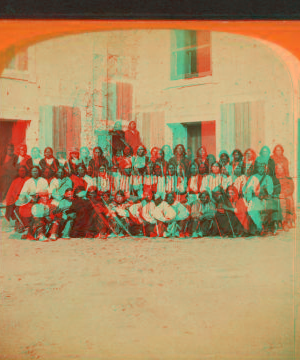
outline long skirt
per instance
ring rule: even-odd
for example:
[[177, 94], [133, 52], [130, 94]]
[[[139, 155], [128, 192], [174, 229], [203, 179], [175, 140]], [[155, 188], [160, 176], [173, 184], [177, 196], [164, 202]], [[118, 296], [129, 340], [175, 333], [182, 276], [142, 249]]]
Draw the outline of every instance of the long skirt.
[[284, 222], [293, 221], [295, 222], [295, 212], [294, 201], [292, 196], [290, 196], [283, 199], [280, 199], [280, 203], [282, 214], [282, 219]]
[[229, 235], [229, 236], [234, 235], [240, 235], [244, 233], [244, 228], [236, 216], [233, 212], [224, 210], [224, 213], [217, 211], [215, 218], [220, 236]]
[[85, 207], [81, 211], [77, 211], [75, 220], [70, 233], [71, 237], [76, 238], [80, 238], [85, 237], [90, 234], [96, 235], [99, 231], [98, 227], [97, 226], [97, 220], [98, 218], [96, 213], [93, 208], [89, 208]]
[[280, 203], [280, 199], [277, 197], [270, 197], [262, 201], [263, 202], [264, 208], [261, 213], [262, 217], [262, 222], [265, 224], [269, 224], [275, 221], [277, 222], [282, 220], [283, 219], [282, 214]]
[[188, 229], [188, 231], [189, 235], [193, 235], [193, 233], [198, 232], [199, 234], [200, 230], [204, 237], [205, 236], [216, 236], [219, 234], [217, 225], [214, 219], [205, 219], [201, 220], [198, 218], [193, 218], [189, 220]]

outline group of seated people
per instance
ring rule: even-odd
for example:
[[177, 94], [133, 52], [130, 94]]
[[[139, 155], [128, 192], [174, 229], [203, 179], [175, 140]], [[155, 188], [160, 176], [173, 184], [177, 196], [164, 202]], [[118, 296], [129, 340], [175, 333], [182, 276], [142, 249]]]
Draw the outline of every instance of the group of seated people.
[[133, 152], [131, 146], [125, 146], [123, 150], [114, 151], [111, 159], [107, 159], [103, 154], [101, 147], [94, 147], [92, 159], [86, 147], [70, 149], [68, 159], [58, 159], [54, 157], [52, 148], [48, 147], [44, 150], [44, 158], [38, 158], [39, 148], [32, 149], [31, 156], [27, 155], [26, 144], [21, 148], [23, 152], [17, 166], [18, 175], [11, 184], [6, 196], [6, 219], [15, 221], [16, 230], [22, 233], [22, 239], [27, 239], [43, 241], [74, 238], [98, 238], [135, 236], [158, 237], [191, 237], [196, 238], [207, 236], [235, 237], [274, 234], [281, 228], [286, 231], [295, 226], [295, 213], [293, 196], [294, 186], [293, 180], [289, 176], [289, 163], [280, 144], [275, 147], [272, 156], [269, 148], [265, 145], [257, 156], [254, 150], [248, 149], [243, 153], [237, 149], [230, 155], [225, 151], [220, 152], [218, 160], [202, 146], [197, 150], [195, 158], [191, 152], [187, 154], [184, 146], [180, 144], [173, 149], [173, 156], [166, 158], [164, 148], [152, 148], [149, 155], [147, 149], [141, 144]]

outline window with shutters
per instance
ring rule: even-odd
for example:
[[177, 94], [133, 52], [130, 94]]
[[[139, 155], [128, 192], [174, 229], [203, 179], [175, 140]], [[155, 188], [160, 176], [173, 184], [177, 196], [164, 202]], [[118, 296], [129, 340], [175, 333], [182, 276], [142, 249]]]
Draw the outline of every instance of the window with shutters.
[[212, 75], [211, 58], [211, 31], [197, 31], [175, 30], [171, 32], [171, 80], [186, 79], [208, 76]]
[[103, 120], [116, 121], [131, 121], [133, 100], [133, 85], [130, 83], [118, 82], [114, 83], [110, 82], [104, 82], [102, 89], [103, 96], [102, 117]]
[[45, 105], [40, 107], [39, 112], [39, 146], [41, 150], [48, 146], [52, 146], [55, 156], [57, 152], [67, 152], [69, 148], [75, 147], [80, 148], [81, 144], [81, 113], [79, 107]]
[[137, 57], [115, 55], [113, 54], [107, 54], [107, 65], [106, 74], [104, 73], [100, 74], [102, 81], [102, 88], [101, 92], [102, 96], [102, 120], [107, 120], [113, 122], [119, 121], [127, 123], [131, 121], [133, 104], [133, 92], [136, 75]]
[[36, 81], [35, 58], [35, 48], [33, 47], [17, 50], [12, 46], [8, 51], [8, 56], [10, 60], [6, 65], [5, 68], [0, 76], [3, 78], [13, 79], [20, 80], [35, 82]]
[[165, 143], [165, 113], [162, 111], [157, 111], [155, 112], [146, 112], [138, 114], [139, 122], [139, 129], [142, 141], [146, 148], [150, 150], [153, 146], [162, 147]]
[[9, 63], [6, 67], [7, 69], [21, 71], [28, 71], [28, 49], [24, 49], [15, 54]]
[[264, 144], [265, 136], [264, 126], [261, 125], [265, 123], [265, 118], [264, 101], [259, 100], [257, 101], [226, 104], [221, 104], [221, 148], [231, 152], [235, 147], [244, 152], [247, 148], [251, 148], [258, 152]]

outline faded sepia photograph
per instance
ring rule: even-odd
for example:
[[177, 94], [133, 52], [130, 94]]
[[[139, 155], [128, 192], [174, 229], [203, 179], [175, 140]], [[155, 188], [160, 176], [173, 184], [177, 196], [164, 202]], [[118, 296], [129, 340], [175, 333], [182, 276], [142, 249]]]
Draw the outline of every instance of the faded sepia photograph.
[[286, 48], [261, 38], [210, 29], [159, 29], [146, 26], [142, 29], [97, 31], [59, 36], [34, 42], [28, 46], [11, 46], [0, 79], [0, 275], [1, 293], [0, 316], [0, 359], [91, 360], [297, 360], [298, 328], [297, 232], [300, 197], [299, 181], [300, 161], [298, 146], [299, 126], [300, 60]]

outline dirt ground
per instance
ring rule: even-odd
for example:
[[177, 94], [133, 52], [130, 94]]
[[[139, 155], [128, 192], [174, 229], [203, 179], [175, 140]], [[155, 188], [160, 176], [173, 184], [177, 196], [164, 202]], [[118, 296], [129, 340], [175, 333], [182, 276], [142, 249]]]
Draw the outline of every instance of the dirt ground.
[[212, 238], [196, 239], [157, 239], [135, 238], [103, 240], [85, 239], [60, 240], [46, 243], [20, 240], [3, 226], [1, 234], [1, 259], [0, 359], [18, 360], [29, 359], [63, 360], [68, 359], [98, 360], [115, 359], [146, 360], [208, 359], [259, 360], [300, 359], [299, 338], [299, 265], [299, 253], [296, 238], [298, 230], [263, 238], [231, 239]]

